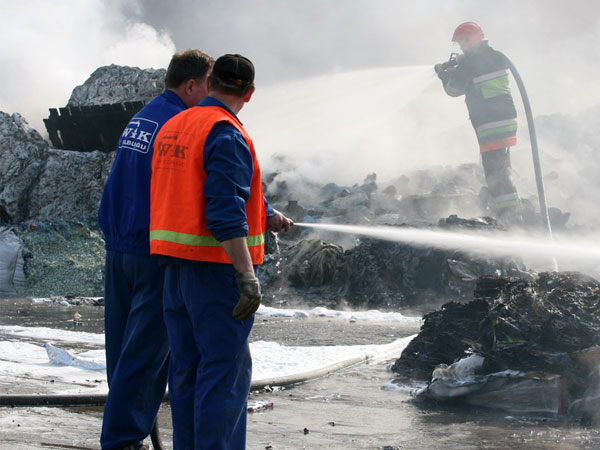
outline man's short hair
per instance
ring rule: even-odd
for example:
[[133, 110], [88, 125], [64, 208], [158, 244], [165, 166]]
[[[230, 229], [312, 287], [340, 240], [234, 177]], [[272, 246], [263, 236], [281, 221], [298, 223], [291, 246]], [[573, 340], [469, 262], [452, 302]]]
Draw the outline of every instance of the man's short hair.
[[177, 53], [173, 56], [168, 67], [165, 78], [165, 84], [166, 88], [176, 88], [180, 86], [189, 79], [193, 79], [204, 78], [210, 71], [215, 61], [211, 56], [200, 50], [196, 49], [188, 49]]
[[210, 89], [227, 94], [241, 96], [245, 95], [254, 84], [255, 69], [253, 63], [247, 58], [238, 54], [227, 54], [218, 58], [215, 63], [211, 75]]

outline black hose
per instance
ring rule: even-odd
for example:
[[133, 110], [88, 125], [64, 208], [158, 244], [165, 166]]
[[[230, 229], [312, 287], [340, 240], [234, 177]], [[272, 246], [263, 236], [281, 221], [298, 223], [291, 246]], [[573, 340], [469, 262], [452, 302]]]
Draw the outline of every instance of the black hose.
[[547, 234], [552, 238], [551, 224], [549, 218], [543, 180], [541, 165], [540, 161], [536, 134], [532, 111], [526, 90], [523, 82], [515, 66], [509, 58], [503, 55], [506, 60], [516, 82], [523, 102], [526, 115], [530, 138], [535, 173], [541, 217], [543, 226]]
[[164, 446], [163, 446], [159, 431], [157, 420], [156, 420], [152, 429], [150, 436], [152, 444], [154, 450], [164, 450]]
[[72, 395], [43, 395], [37, 394], [9, 395], [0, 395], [0, 406], [7, 406], [11, 407], [22, 406], [71, 406], [75, 405], [84, 406], [91, 406], [104, 405], [106, 402], [106, 394]]
[[[107, 397], [106, 394], [70, 395], [0, 395], [0, 406], [16, 407], [19, 406], [67, 406], [71, 405], [86, 406], [96, 406], [105, 405]], [[158, 427], [157, 421], [155, 421], [150, 436], [154, 450], [164, 450]], [[168, 395], [165, 393], [164, 401], [168, 400]]]

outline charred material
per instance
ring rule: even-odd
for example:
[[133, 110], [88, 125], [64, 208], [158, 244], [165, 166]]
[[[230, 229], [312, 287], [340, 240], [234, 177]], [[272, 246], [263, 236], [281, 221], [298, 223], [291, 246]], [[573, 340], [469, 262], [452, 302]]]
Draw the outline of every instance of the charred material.
[[[263, 291], [270, 296], [306, 297], [307, 291], [318, 300], [332, 307], [340, 307], [342, 302], [355, 308], [386, 309], [392, 310], [408, 307], [419, 313], [428, 312], [439, 307], [450, 299], [461, 301], [470, 301], [478, 279], [483, 275], [497, 273], [531, 280], [534, 276], [525, 270], [518, 260], [511, 258], [492, 258], [476, 257], [465, 252], [417, 247], [407, 244], [371, 239], [360, 239], [355, 247], [345, 250], [340, 246], [317, 239], [307, 239], [286, 246], [283, 241], [279, 253], [270, 254], [262, 270]], [[493, 232], [499, 229], [493, 218], [462, 219], [455, 216], [451, 216], [438, 222], [437, 228], [479, 230]]]
[[450, 364], [473, 351], [485, 357], [484, 371], [491, 372], [508, 369], [519, 370], [542, 370], [560, 374], [577, 368], [570, 357], [572, 353], [600, 344], [600, 283], [594, 279], [578, 273], [543, 273], [534, 281], [488, 276], [480, 277], [475, 288], [474, 300], [466, 304], [447, 303], [439, 310], [426, 315], [420, 333], [408, 346], [393, 366], [393, 372], [427, 380], [437, 364]]
[[350, 271], [344, 256], [344, 249], [340, 246], [318, 240], [302, 240], [296, 243], [289, 245], [282, 244], [278, 254], [267, 254], [264, 264], [258, 273], [262, 283], [264, 299], [267, 303], [274, 298], [301, 299], [306, 302], [335, 307], [340, 298]]
[[530, 404], [526, 407], [560, 413], [565, 403], [575, 415], [583, 416], [590, 412], [590, 392], [600, 392], [598, 381], [598, 365], [600, 361], [600, 284], [597, 280], [579, 273], [543, 273], [534, 281], [488, 276], [479, 278], [475, 289], [474, 300], [466, 304], [447, 303], [441, 310], [426, 315], [420, 333], [407, 347], [391, 369], [401, 377], [431, 380], [426, 388], [418, 392], [422, 397], [458, 401], [473, 405], [496, 406], [485, 402], [492, 397], [497, 404], [510, 402], [512, 409], [521, 407], [511, 399], [511, 389], [544, 390], [557, 398], [551, 407]]

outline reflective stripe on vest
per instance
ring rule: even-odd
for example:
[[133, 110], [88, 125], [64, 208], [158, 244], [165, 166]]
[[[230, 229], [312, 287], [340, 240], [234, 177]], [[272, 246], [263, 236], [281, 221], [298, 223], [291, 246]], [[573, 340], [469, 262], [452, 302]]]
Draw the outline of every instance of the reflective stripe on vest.
[[473, 78], [473, 83], [475, 87], [481, 90], [483, 98], [486, 99], [493, 98], [502, 95], [510, 94], [509, 78], [507, 69], [502, 70], [486, 74]]
[[[212, 236], [205, 236], [181, 233], [165, 230], [154, 230], [150, 232], [150, 240], [159, 240], [168, 241], [180, 244], [195, 246], [216, 247], [221, 246], [221, 243]], [[259, 235], [251, 236], [246, 236], [247, 245], [250, 247], [264, 244], [264, 233]]]
[[151, 191], [150, 253], [192, 260], [232, 264], [220, 242], [216, 240], [208, 229], [205, 214], [206, 200], [203, 195], [203, 188], [206, 175], [203, 164], [203, 157], [205, 141], [215, 124], [219, 122], [227, 122], [236, 128], [242, 135], [252, 156], [253, 162], [253, 173], [250, 188], [250, 196], [246, 204], [246, 219], [249, 230], [246, 240], [253, 264], [262, 264], [264, 255], [264, 234], [266, 227], [266, 219], [260, 170], [252, 141], [246, 132], [235, 118], [222, 108], [210, 106], [192, 107], [179, 114], [167, 122], [156, 137], [152, 168]]

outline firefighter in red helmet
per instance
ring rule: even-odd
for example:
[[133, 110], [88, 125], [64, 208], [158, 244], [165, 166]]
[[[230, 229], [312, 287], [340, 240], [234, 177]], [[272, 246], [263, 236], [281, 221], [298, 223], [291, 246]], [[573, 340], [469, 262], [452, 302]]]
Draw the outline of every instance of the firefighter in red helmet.
[[469, 49], [475, 45], [485, 40], [485, 37], [483, 31], [480, 26], [476, 23], [472, 22], [465, 22], [457, 27], [454, 33], [452, 38], [452, 42], [457, 42], [463, 52]]
[[522, 222], [522, 217], [520, 200], [511, 176], [510, 147], [516, 145], [517, 135], [517, 116], [510, 88], [508, 62], [505, 56], [489, 46], [482, 29], [476, 22], [465, 22], [457, 27], [451, 41], [458, 43], [462, 52], [460, 55], [453, 54], [449, 61], [434, 66], [448, 96], [457, 97], [464, 95], [471, 122], [476, 133], [488, 188], [488, 203], [496, 217], [508, 225]]

